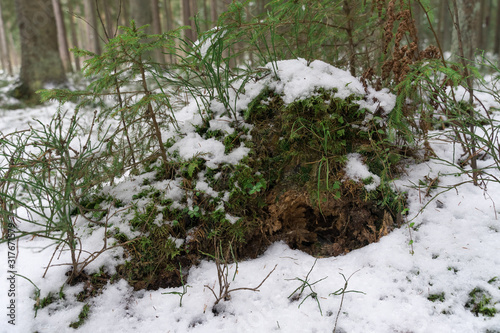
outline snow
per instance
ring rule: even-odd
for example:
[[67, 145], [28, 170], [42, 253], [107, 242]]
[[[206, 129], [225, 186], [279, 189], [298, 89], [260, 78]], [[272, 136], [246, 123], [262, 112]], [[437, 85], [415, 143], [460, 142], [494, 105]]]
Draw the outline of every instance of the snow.
[[371, 191], [375, 190], [380, 184], [380, 177], [370, 172], [367, 165], [362, 162], [362, 156], [358, 153], [352, 153], [347, 155], [347, 162], [345, 168], [347, 178], [358, 181], [369, 182], [364, 186], [366, 190]]
[[[39, 310], [35, 319], [33, 310], [35, 287], [20, 275], [30, 278], [44, 297], [50, 292], [57, 296], [66, 278], [67, 266], [58, 265], [68, 261], [68, 252], [58, 253], [43, 279], [43, 275], [54, 249], [50, 241], [38, 237], [19, 240], [19, 252], [16, 264], [16, 326], [7, 324], [8, 288], [7, 245], [0, 245], [0, 280], [4, 289], [0, 293], [0, 332], [173, 332], [332, 332], [339, 312], [337, 332], [500, 332], [499, 314], [492, 318], [474, 315], [465, 306], [471, 290], [480, 288], [490, 293], [496, 310], [500, 311], [500, 282], [487, 283], [494, 277], [500, 277], [500, 223], [497, 218], [500, 206], [500, 184], [493, 182], [481, 187], [472, 185], [466, 175], [455, 175], [457, 170], [451, 165], [460, 153], [452, 143], [436, 139], [430, 143], [439, 157], [451, 163], [442, 163], [434, 160], [408, 165], [405, 174], [393, 184], [398, 189], [407, 192], [409, 208], [408, 223], [414, 224], [411, 234], [407, 224], [382, 238], [379, 242], [337, 257], [316, 259], [300, 251], [291, 249], [283, 243], [275, 243], [256, 259], [239, 262], [232, 288], [255, 288], [276, 267], [258, 291], [240, 290], [232, 292], [230, 300], [219, 303], [220, 314], [216, 315], [211, 311], [215, 299], [207, 285], [218, 290], [216, 265], [206, 260], [190, 270], [186, 283], [189, 287], [180, 307], [178, 296], [167, 292], [182, 292], [182, 287], [162, 289], [155, 291], [135, 291], [123, 280], [108, 284], [100, 295], [86, 300], [90, 307], [89, 316], [81, 327], [75, 331], [67, 326], [75, 322], [84, 304], [76, 300], [76, 294], [82, 290], [83, 285], [64, 286], [65, 298]], [[319, 87], [339, 89], [338, 97], [365, 93], [361, 84], [348, 73], [318, 61], [308, 64], [303, 60], [278, 61], [280, 82], [272, 88], [284, 94], [287, 103], [308, 96]], [[177, 151], [184, 160], [197, 156], [207, 160], [207, 166], [214, 167], [220, 163], [236, 163], [248, 153], [248, 148], [242, 146], [225, 155], [222, 143], [212, 139], [205, 139], [189, 130], [194, 123], [201, 124], [201, 117], [191, 103], [176, 115], [185, 134], [168, 152]], [[56, 104], [39, 108], [10, 111], [0, 109], [0, 130], [3, 134], [28, 127], [36, 117], [46, 124], [57, 110]], [[153, 179], [151, 174], [123, 177], [118, 184], [104, 190], [128, 204], [144, 179]], [[345, 172], [352, 178], [360, 180], [372, 177], [373, 181], [366, 189], [378, 183], [377, 177], [370, 172], [358, 154], [351, 154]], [[439, 177], [441, 186], [465, 183], [434, 198], [425, 196], [427, 190], [413, 186], [426, 177]], [[102, 264], [109, 269], [123, 260], [120, 248], [105, 253], [88, 268], [96, 272]], [[313, 288], [321, 307], [322, 315], [316, 300], [308, 296], [308, 289], [297, 302], [288, 298], [308, 273]], [[386, 91], [372, 92], [368, 95], [377, 99], [363, 101], [374, 111], [378, 104], [390, 110], [395, 98]], [[249, 85], [238, 106], [241, 110], [270, 80], [265, 79]], [[159, 188], [170, 188], [170, 197], [176, 201], [182, 196], [179, 179], [150, 185]], [[85, 236], [84, 241], [90, 252], [102, 247], [103, 232]], [[341, 296], [329, 295], [345, 286], [343, 276], [350, 279], [346, 289], [363, 293], [345, 293], [341, 309]], [[110, 218], [117, 227], [125, 221], [122, 212], [117, 212]], [[444, 301], [430, 302], [427, 297], [444, 292]], [[197, 189], [210, 192], [201, 174]], [[233, 276], [237, 265], [229, 266], [229, 277]], [[225, 121], [220, 121], [219, 128], [227, 131]], [[234, 223], [238, 218], [227, 214], [226, 218]], [[500, 177], [500, 170], [493, 170], [495, 176]], [[441, 190], [435, 189], [430, 194], [435, 195]], [[172, 239], [177, 245], [182, 240]]]
[[[305, 59], [297, 60], [285, 60], [277, 62], [278, 70], [277, 76], [281, 79], [276, 82], [274, 88], [277, 93], [284, 93], [284, 103], [289, 104], [298, 99], [303, 99], [313, 94], [317, 88], [331, 89], [335, 88], [339, 91], [336, 96], [343, 99], [353, 94], [360, 95], [364, 93], [364, 89], [360, 81], [353, 77], [348, 72], [334, 67], [322, 61], [316, 60], [312, 62], [308, 65]], [[273, 69], [269, 64], [268, 69]], [[334, 76], [335, 80], [331, 80]]]
[[237, 164], [241, 159], [247, 155], [250, 150], [249, 148], [242, 146], [238, 147], [228, 154], [224, 154], [225, 148], [223, 143], [212, 138], [208, 139], [203, 139], [198, 133], [188, 133], [185, 137], [176, 142], [169, 150], [170, 153], [178, 152], [181, 158], [187, 160], [196, 157], [201, 157], [207, 161], [206, 166], [210, 168], [216, 168], [218, 164], [224, 163]]

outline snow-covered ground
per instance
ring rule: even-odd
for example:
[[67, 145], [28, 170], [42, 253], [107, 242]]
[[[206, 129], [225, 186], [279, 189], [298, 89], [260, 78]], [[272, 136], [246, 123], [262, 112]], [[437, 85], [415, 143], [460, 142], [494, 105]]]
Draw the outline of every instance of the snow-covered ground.
[[[230, 300], [219, 303], [217, 316], [211, 310], [215, 299], [208, 286], [217, 289], [217, 272], [214, 262], [205, 261], [190, 270], [186, 283], [189, 287], [179, 306], [179, 296], [167, 292], [181, 292], [182, 288], [161, 289], [156, 291], [135, 291], [123, 280], [107, 285], [101, 294], [86, 301], [90, 306], [88, 317], [77, 332], [152, 332], [332, 332], [337, 320], [337, 332], [500, 332], [500, 314], [493, 317], [476, 316], [466, 306], [474, 289], [481, 289], [491, 297], [490, 306], [500, 312], [500, 221], [496, 218], [500, 211], [500, 184], [491, 182], [485, 187], [475, 187], [470, 182], [444, 193], [429, 203], [430, 197], [425, 197], [426, 190], [413, 187], [426, 177], [433, 179], [439, 176], [440, 186], [452, 185], [471, 180], [465, 175], [453, 175], [457, 170], [434, 160], [416, 165], [408, 165], [405, 174], [394, 184], [399, 189], [408, 193], [409, 219], [414, 225], [410, 232], [407, 225], [390, 233], [378, 242], [342, 256], [316, 259], [300, 251], [291, 249], [283, 243], [275, 243], [258, 259], [240, 262], [231, 288], [255, 288], [276, 267], [258, 291], [240, 290], [232, 292]], [[0, 244], [0, 332], [72, 332], [68, 325], [77, 320], [84, 304], [75, 299], [82, 286], [64, 287], [65, 298], [38, 310], [36, 319], [33, 312], [35, 287], [27, 279], [15, 277], [15, 296], [9, 295], [10, 283], [7, 244]], [[57, 295], [66, 278], [67, 266], [53, 266], [42, 276], [54, 250], [46, 239], [21, 239], [17, 246], [18, 254], [14, 269], [17, 273], [30, 279], [39, 288], [43, 298], [50, 292]], [[300, 97], [312, 93], [311, 87], [320, 82], [333, 86], [362, 89], [335, 77], [346, 73], [318, 63], [315, 71], [306, 72], [298, 62], [286, 72], [291, 76], [278, 88]], [[57, 109], [55, 105], [23, 110], [0, 110], [0, 133], [6, 133], [25, 128], [35, 119], [47, 124]], [[452, 143], [437, 140], [431, 144], [440, 158], [450, 161], [454, 159]], [[313, 298], [308, 288], [298, 300], [288, 298], [307, 276], [317, 298]], [[15, 300], [15, 326], [8, 324], [10, 300]], [[355, 291], [341, 295], [331, 295], [345, 286], [344, 277], [349, 279], [346, 291]], [[134, 183], [123, 181], [122, 188], [132, 189]], [[103, 235], [93, 235], [94, 243], [98, 244]], [[229, 276], [233, 276], [236, 266], [231, 264]], [[95, 268], [107, 263], [102, 261], [95, 264]], [[430, 191], [431, 196], [437, 194], [439, 189]], [[500, 169], [495, 174], [500, 177]]]

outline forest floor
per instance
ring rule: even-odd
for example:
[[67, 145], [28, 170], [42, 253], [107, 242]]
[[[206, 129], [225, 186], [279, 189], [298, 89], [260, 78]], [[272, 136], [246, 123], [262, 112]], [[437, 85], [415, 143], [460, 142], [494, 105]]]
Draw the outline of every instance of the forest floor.
[[[260, 287], [256, 290], [235, 290], [212, 311], [215, 298], [210, 288], [218, 290], [217, 268], [215, 262], [206, 260], [191, 268], [185, 282], [186, 292], [181, 300], [182, 287], [153, 290], [134, 290], [124, 279], [106, 283], [100, 293], [83, 301], [77, 299], [85, 285], [64, 286], [64, 297], [60, 297], [66, 277], [67, 266], [56, 266], [67, 261], [67, 253], [58, 254], [42, 279], [54, 249], [51, 241], [37, 237], [20, 239], [17, 246], [15, 297], [8, 296], [9, 277], [7, 244], [0, 244], [0, 299], [1, 311], [0, 332], [144, 332], [332, 332], [336, 326], [336, 332], [500, 332], [500, 220], [500, 184], [495, 181], [475, 187], [467, 174], [459, 174], [452, 164], [460, 158], [460, 150], [455, 143], [443, 139], [437, 131], [430, 143], [439, 160], [433, 159], [416, 164], [408, 163], [399, 179], [394, 180], [393, 188], [407, 192], [409, 212], [404, 224], [376, 242], [343, 255], [317, 258], [277, 241], [257, 258], [227, 265], [231, 289]], [[38, 125], [34, 119], [46, 124], [58, 110], [58, 104], [49, 104], [40, 107], [20, 109], [0, 109], [0, 133], [4, 134]], [[108, 190], [127, 202], [139, 191], [137, 185], [150, 175], [124, 177]], [[115, 266], [123, 261], [123, 248], [108, 252], [87, 269], [97, 271], [104, 266], [111, 275]], [[41, 298], [52, 295], [52, 302], [35, 313], [35, 285], [41, 290]], [[102, 234], [97, 233], [86, 237], [88, 247], [101, 247]], [[196, 109], [187, 107], [179, 115], [179, 120], [196, 118]], [[8, 305], [15, 298], [15, 326], [8, 323]], [[417, 185], [439, 179], [439, 188]], [[68, 325], [79, 321], [79, 315], [83, 321], [77, 330]], [[317, 77], [306, 77], [313, 82], [319, 82]], [[435, 196], [447, 186], [450, 190]], [[304, 285], [302, 295], [295, 292]], [[493, 173], [500, 179], [500, 169]], [[302, 87], [297, 84], [289, 89]], [[500, 114], [492, 114], [500, 120]]]

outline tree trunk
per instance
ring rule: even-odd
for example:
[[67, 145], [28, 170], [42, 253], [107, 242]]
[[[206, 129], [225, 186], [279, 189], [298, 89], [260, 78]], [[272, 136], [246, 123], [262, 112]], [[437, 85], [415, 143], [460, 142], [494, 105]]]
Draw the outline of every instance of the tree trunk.
[[[182, 3], [182, 9], [183, 25], [187, 26], [191, 26], [191, 22], [190, 17], [191, 17], [190, 0], [183, 0]], [[194, 41], [194, 33], [192, 29], [185, 29], [184, 32], [184, 36], [187, 40], [192, 41]]]
[[8, 75], [12, 76], [13, 74], [12, 64], [10, 59], [9, 48], [5, 32], [5, 27], [3, 19], [3, 14], [2, 9], [0, 3], [0, 48], [1, 52], [0, 54], [2, 65], [3, 70], [8, 73]]
[[[152, 30], [153, 34], [161, 34], [161, 24], [159, 8], [159, 0], [152, 0]], [[155, 49], [154, 56], [156, 62], [160, 63], [164, 63], [165, 61], [164, 55], [160, 49], [156, 50]]]
[[477, 46], [479, 48], [483, 50], [487, 49], [486, 48], [486, 40], [487, 36], [485, 30], [488, 28], [486, 24], [487, 24], [486, 15], [486, 0], [480, 0], [479, 3], [479, 7], [478, 20], [476, 28], [477, 30], [476, 34], [478, 39]]
[[44, 84], [49, 83], [53, 83], [58, 84], [66, 81], [64, 69], [60, 58], [57, 40], [57, 31], [53, 8], [51, 0], [16, 0], [16, 7], [17, 19], [19, 27], [21, 44], [21, 62], [20, 85], [14, 92], [16, 97], [26, 99], [31, 102], [38, 102], [39, 98], [35, 93], [36, 90], [43, 88]]
[[211, 19], [213, 23], [214, 27], [217, 23], [218, 17], [217, 3], [217, 0], [211, 0]]
[[130, 13], [129, 2], [127, 1], [120, 1], [121, 7], [121, 25], [125, 26], [129, 26], [131, 18], [130, 17]]
[[[102, 0], [102, 5], [100, 6], [101, 10], [99, 11], [104, 12], [105, 24], [106, 32], [105, 34], [108, 39], [115, 37], [115, 32], [117, 28], [115, 25], [116, 20], [113, 16], [111, 12], [111, 7], [109, 2], [104, 0]], [[116, 16], [120, 10], [118, 7]], [[120, 5], [120, 3], [117, 4]]]
[[449, 18], [448, 7], [446, 1], [441, 1], [439, 7], [437, 15], [438, 19], [437, 24], [437, 33], [442, 49], [443, 47], [443, 53], [445, 50], [445, 41], [446, 43], [445, 36], [445, 20], [448, 16]]
[[64, 23], [63, 14], [61, 6], [60, 0], [52, 0], [52, 4], [53, 4], [56, 23], [57, 31], [57, 35], [59, 47], [60, 56], [63, 64], [63, 66], [66, 72], [73, 72], [69, 50], [66, 33], [66, 28]]
[[498, 55], [500, 55], [500, 4], [498, 3], [497, 2], [496, 21], [496, 27], [495, 32], [496, 32], [495, 36], [494, 47], [494, 53]]
[[[172, 31], [174, 28], [173, 15], [173, 11], [172, 4], [171, 0], [164, 0], [165, 13], [165, 17], [166, 31]], [[173, 54], [169, 54], [166, 60], [170, 63], [176, 63], [176, 59]]]
[[95, 0], [84, 0], [84, 4], [85, 18], [87, 21], [86, 27], [87, 35], [87, 43], [86, 48], [90, 51], [100, 55], [101, 49], [99, 40], [98, 29], [97, 14], [97, 10], [95, 4]]
[[353, 36], [354, 29], [354, 25], [350, 5], [348, 0], [344, 0], [343, 7], [346, 20], [346, 25], [345, 30], [347, 34], [348, 38], [349, 50], [349, 64], [350, 74], [355, 77], [356, 75], [356, 61], [355, 48]]
[[205, 31], [209, 30], [210, 29], [210, 25], [209, 23], [210, 19], [210, 15], [208, 9], [208, 0], [203, 0], [203, 10], [204, 26], [203, 26]]
[[20, 59], [21, 57], [19, 53], [16, 49], [16, 44], [14, 40], [13, 34], [7, 34], [7, 43], [8, 45], [9, 53], [13, 68], [20, 68], [21, 64], [20, 63]]
[[418, 48], [419, 50], [424, 49], [425, 33], [427, 29], [428, 25], [426, 20], [424, 20], [424, 14], [422, 9], [419, 3], [414, 2], [412, 8], [412, 15], [415, 22], [416, 28], [417, 26]]
[[265, 0], [257, 0], [257, 15], [259, 15], [263, 13], [264, 13], [265, 5]]
[[161, 34], [161, 23], [159, 9], [159, 0], [152, 0], [152, 29], [154, 34]]
[[[478, 46], [478, 39], [476, 26], [480, 23], [478, 21], [479, 11], [479, 3], [475, 0], [452, 0], [455, 1], [458, 9], [458, 22], [462, 36], [463, 48], [463, 54], [465, 58], [470, 60], [474, 57], [475, 50]], [[457, 22], [454, 17], [454, 27], [452, 41], [452, 54], [459, 57], [459, 43], [457, 31]]]
[[[69, 19], [70, 34], [71, 36], [72, 47], [77, 48], [79, 47], [78, 39], [76, 31], [77, 31], [76, 27], [75, 18], [76, 13], [74, 13], [72, 2], [71, 0], [67, 2], [67, 3], [69, 14], [70, 14]], [[80, 72], [81, 68], [80, 59], [79, 57], [74, 57], [73, 55], [76, 71]]]
[[197, 2], [196, 0], [191, 0], [190, 3], [190, 8], [191, 24], [191, 28], [193, 32], [193, 40], [195, 40], [198, 38], [197, 35], [197, 30], [196, 26], [195, 17], [198, 13], [198, 9]]
[[[140, 27], [147, 24], [151, 25], [153, 22], [151, 3], [151, 1], [134, 0], [130, 0], [130, 11], [131, 19], [135, 20], [136, 26]], [[144, 31], [149, 34], [153, 31], [150, 25], [150, 27]]]
[[173, 30], [174, 26], [173, 17], [173, 11], [172, 4], [171, 0], [164, 0], [165, 13], [165, 17], [166, 31], [170, 31]]
[[485, 25], [486, 25], [484, 33], [485, 35], [485, 50], [487, 50], [490, 52], [493, 50], [491, 42], [491, 31], [493, 26], [492, 21], [492, 16], [494, 7], [493, 6], [493, 0], [489, 0], [487, 6], [485, 20]]

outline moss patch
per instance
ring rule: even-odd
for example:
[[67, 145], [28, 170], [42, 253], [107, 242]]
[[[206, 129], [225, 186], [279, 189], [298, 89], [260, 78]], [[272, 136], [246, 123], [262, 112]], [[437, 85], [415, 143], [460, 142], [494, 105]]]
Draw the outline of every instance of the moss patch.
[[[391, 148], [387, 142], [384, 129], [375, 124], [365, 121], [366, 110], [362, 109], [355, 102], [359, 97], [351, 96], [344, 100], [335, 97], [336, 91], [321, 90], [311, 97], [285, 106], [280, 97], [269, 91], [260, 95], [250, 106], [246, 118], [255, 126], [251, 132], [253, 149], [247, 164], [253, 173], [259, 174], [267, 182], [266, 191], [260, 195], [265, 204], [260, 215], [260, 229], [268, 241], [284, 240], [291, 246], [316, 255], [338, 255], [377, 241], [396, 225], [404, 204], [404, 198], [391, 190], [386, 183], [368, 193], [362, 181], [358, 182], [346, 179], [344, 169], [348, 153], [357, 152], [362, 153], [366, 161], [383, 180], [396, 171], [390, 167], [396, 165], [401, 151]], [[391, 160], [380, 158], [380, 150], [390, 156]]]

